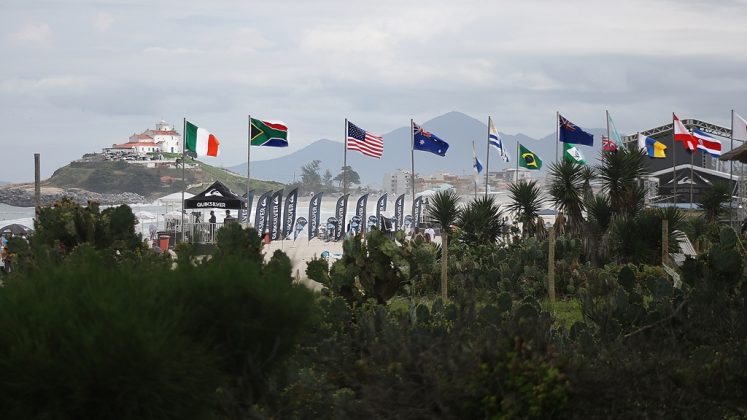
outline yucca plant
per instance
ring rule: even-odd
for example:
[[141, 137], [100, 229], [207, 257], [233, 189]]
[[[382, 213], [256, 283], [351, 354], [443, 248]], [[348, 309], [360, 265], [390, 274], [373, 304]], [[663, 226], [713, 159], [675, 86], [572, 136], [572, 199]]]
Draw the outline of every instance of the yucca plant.
[[541, 208], [545, 201], [541, 189], [536, 180], [521, 180], [509, 186], [509, 197], [512, 201], [508, 204], [507, 208], [514, 216], [517, 221], [522, 223], [522, 234], [524, 237], [536, 235], [536, 226], [535, 221]]
[[580, 233], [583, 222], [584, 201], [583, 198], [585, 180], [583, 171], [584, 165], [576, 162], [565, 160], [551, 164], [550, 171], [551, 180], [549, 191], [552, 200], [556, 207], [566, 215], [568, 228], [567, 232], [573, 235]]
[[692, 219], [685, 225], [685, 232], [692, 243], [696, 251], [699, 252], [706, 251], [709, 246], [709, 238], [711, 231], [711, 224], [706, 221], [705, 217], [700, 216]]
[[637, 215], [643, 207], [644, 191], [639, 185], [639, 179], [647, 174], [644, 151], [636, 150], [630, 151], [622, 147], [616, 152], [604, 152], [601, 165], [596, 168], [598, 178], [602, 181], [603, 189], [609, 196], [611, 208], [615, 214]]
[[459, 197], [454, 190], [451, 189], [437, 192], [434, 196], [429, 199], [429, 205], [427, 211], [427, 215], [438, 224], [441, 230], [442, 240], [441, 273], [441, 284], [442, 298], [446, 300], [448, 289], [448, 237], [451, 231], [451, 226], [456, 222], [460, 215], [459, 202]]
[[502, 233], [504, 226], [503, 213], [493, 197], [479, 197], [465, 206], [457, 220], [457, 224], [462, 232], [461, 240], [470, 245], [490, 245], [495, 244], [498, 238]]
[[585, 202], [588, 220], [585, 224], [584, 232], [585, 254], [593, 261], [598, 262], [601, 260], [606, 260], [608, 253], [608, 230], [613, 218], [613, 215], [608, 196], [604, 193], [600, 193]]
[[705, 220], [710, 223], [718, 221], [718, 217], [722, 214], [723, 210], [722, 205], [730, 200], [729, 191], [729, 187], [726, 183], [720, 182], [715, 182], [710, 186], [703, 195], [698, 205], [703, 209]]

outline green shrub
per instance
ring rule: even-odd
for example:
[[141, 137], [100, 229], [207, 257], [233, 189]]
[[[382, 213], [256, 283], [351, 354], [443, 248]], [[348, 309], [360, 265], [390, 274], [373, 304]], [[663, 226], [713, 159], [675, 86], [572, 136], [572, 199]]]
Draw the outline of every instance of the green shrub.
[[122, 267], [108, 262], [113, 257], [85, 246], [77, 249], [64, 263], [10, 278], [0, 293], [0, 418], [127, 419], [238, 418], [246, 416], [252, 405], [265, 394], [267, 375], [292, 351], [301, 332], [310, 325], [311, 293], [302, 286], [292, 285], [288, 259], [276, 255], [267, 266], [229, 256], [216, 262], [170, 270], [164, 265]]

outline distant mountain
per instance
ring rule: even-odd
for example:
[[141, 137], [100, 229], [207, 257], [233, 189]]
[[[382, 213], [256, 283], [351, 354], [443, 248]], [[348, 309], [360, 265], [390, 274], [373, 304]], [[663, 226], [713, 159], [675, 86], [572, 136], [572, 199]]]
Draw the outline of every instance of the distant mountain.
[[[432, 132], [451, 145], [445, 158], [426, 152], [415, 151], [415, 169], [417, 173], [432, 174], [444, 171], [459, 175], [469, 174], [472, 170], [472, 143], [474, 139], [476, 152], [484, 167], [487, 142], [487, 130], [486, 121], [481, 121], [460, 112], [451, 112], [422, 123], [424, 128]], [[252, 174], [258, 178], [285, 183], [293, 182], [294, 177], [300, 177], [300, 168], [314, 159], [320, 160], [322, 173], [327, 169], [337, 176], [343, 163], [343, 143], [326, 139], [322, 139], [298, 151], [282, 157], [261, 161], [252, 161]], [[347, 157], [349, 165], [360, 174], [362, 183], [380, 188], [384, 174], [399, 169], [411, 169], [410, 136], [409, 127], [406, 126], [384, 134], [385, 149], [381, 159], [370, 158], [354, 151], [349, 151]], [[509, 151], [511, 162], [505, 163], [491, 150], [490, 171], [494, 171], [514, 167], [517, 141], [539, 155], [545, 164], [541, 175], [545, 174], [547, 166], [555, 160], [555, 133], [538, 140], [522, 134], [510, 135], [501, 133], [504, 144]], [[590, 130], [595, 136], [595, 148], [582, 146], [581, 148], [588, 161], [595, 161], [601, 147], [601, 129]], [[228, 169], [238, 173], [246, 173], [246, 163]]]

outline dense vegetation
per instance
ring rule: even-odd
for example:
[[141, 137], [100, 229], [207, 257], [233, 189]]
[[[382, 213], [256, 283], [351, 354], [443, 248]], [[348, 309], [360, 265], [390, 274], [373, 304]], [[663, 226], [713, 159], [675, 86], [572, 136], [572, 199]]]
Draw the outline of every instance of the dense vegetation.
[[[408, 241], [401, 232], [392, 240], [377, 230], [345, 240], [343, 257], [332, 264], [320, 259], [309, 262], [306, 274], [326, 287], [315, 295], [292, 282], [290, 261], [281, 251], [263, 259], [257, 233], [233, 223], [219, 230], [216, 250], [207, 258], [196, 257], [190, 247], [179, 248], [177, 264], [133, 241], [128, 207], [100, 211], [66, 202], [45, 210], [28, 247], [14, 241], [19, 264], [0, 290], [0, 418], [290, 418], [539, 418], [744, 418], [747, 414], [747, 280], [743, 239], [727, 226], [718, 225], [719, 190], [702, 203], [709, 217], [689, 218], [674, 210], [643, 209], [641, 190], [634, 180], [636, 157], [614, 156], [580, 178], [564, 167], [556, 167], [549, 198], [529, 182], [513, 186], [514, 206], [501, 210], [490, 199], [478, 199], [459, 209], [449, 192], [432, 201], [431, 216], [448, 229], [448, 241], [441, 247], [418, 236]], [[555, 201], [569, 215], [554, 244], [557, 302], [548, 301], [549, 237], [536, 220], [537, 200]], [[662, 220], [668, 220], [673, 243], [682, 228], [698, 244], [701, 254], [678, 267], [665, 260], [680, 276], [677, 282], [661, 267]], [[522, 231], [502, 225], [505, 213], [529, 221]], [[604, 190], [595, 196], [586, 186], [594, 175], [602, 179]], [[583, 194], [566, 191], [581, 186]]]

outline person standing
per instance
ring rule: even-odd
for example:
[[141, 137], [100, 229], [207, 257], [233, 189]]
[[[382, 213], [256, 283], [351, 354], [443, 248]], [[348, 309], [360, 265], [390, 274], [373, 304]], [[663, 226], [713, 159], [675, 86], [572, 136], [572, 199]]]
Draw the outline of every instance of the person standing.
[[215, 238], [214, 236], [215, 234], [216, 218], [215, 214], [213, 210], [210, 211], [209, 224], [209, 230], [211, 239], [214, 243]]
[[224, 224], [228, 223], [233, 221], [235, 219], [231, 216], [230, 211], [231, 210], [226, 210], [226, 215], [224, 219]]
[[431, 224], [428, 224], [426, 230], [425, 229], [425, 234], [429, 236], [430, 240], [434, 240], [435, 236], [435, 230], [433, 229]]

